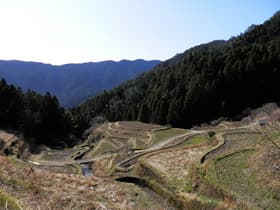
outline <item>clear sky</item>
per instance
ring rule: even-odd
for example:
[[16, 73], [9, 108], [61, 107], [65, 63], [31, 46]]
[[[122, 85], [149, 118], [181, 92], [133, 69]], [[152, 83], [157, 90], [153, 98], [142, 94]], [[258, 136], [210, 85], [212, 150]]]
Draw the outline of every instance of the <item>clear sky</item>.
[[37, 61], [55, 64], [71, 63], [106, 60], [137, 59], [136, 58], [165, 60], [193, 46], [216, 39], [226, 39], [245, 31], [248, 26], [261, 23], [273, 15], [280, 7], [280, 0], [0, 0], [0, 59], [14, 59], [30, 61]]

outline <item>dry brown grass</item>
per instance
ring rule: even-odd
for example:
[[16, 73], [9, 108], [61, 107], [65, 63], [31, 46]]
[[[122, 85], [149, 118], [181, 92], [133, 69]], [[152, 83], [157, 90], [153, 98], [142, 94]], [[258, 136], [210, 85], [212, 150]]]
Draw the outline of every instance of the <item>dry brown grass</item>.
[[156, 168], [160, 171], [167, 176], [172, 178], [176, 177], [180, 178], [187, 177], [190, 170], [190, 169], [192, 162], [197, 161], [200, 159], [203, 154], [207, 151], [208, 147], [206, 146], [191, 146], [189, 147], [173, 149], [169, 149], [161, 151], [156, 152], [146, 156], [144, 156], [144, 159], [147, 163]]
[[261, 179], [264, 185], [267, 185], [275, 189], [280, 189], [280, 151], [273, 145], [267, 145], [267, 147], [259, 151], [257, 155], [252, 159], [250, 163], [252, 167], [252, 171], [253, 169], [258, 175]]
[[[23, 207], [23, 209], [52, 209], [56, 210], [71, 209], [101, 209], [125, 209], [128, 207], [132, 209], [137, 209], [137, 205], [143, 205], [135, 199], [133, 189], [131, 185], [123, 183], [119, 183], [109, 179], [107, 173], [102, 168], [102, 163], [96, 163], [100, 167], [96, 167], [98, 176], [87, 177], [71, 174], [58, 174], [43, 170], [38, 170], [29, 166], [25, 167], [20, 167], [13, 164], [7, 157], [0, 156], [0, 182], [1, 190], [19, 200]], [[124, 208], [123, 207], [123, 203], [125, 203]]]
[[94, 175], [97, 177], [108, 178], [110, 175], [106, 169], [104, 165], [106, 165], [107, 160], [106, 159], [104, 160], [99, 160], [95, 161], [92, 165], [92, 167], [94, 171]]
[[29, 168], [24, 169], [26, 170], [26, 176], [28, 177], [30, 184], [30, 186], [32, 190], [35, 194], [38, 194], [41, 190], [40, 178], [36, 171], [31, 167]]

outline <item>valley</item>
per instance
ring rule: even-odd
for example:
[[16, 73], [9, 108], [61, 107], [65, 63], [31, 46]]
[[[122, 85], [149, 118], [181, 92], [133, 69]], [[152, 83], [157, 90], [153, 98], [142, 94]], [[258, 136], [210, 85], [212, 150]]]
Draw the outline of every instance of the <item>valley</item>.
[[[216, 40], [192, 47], [164, 61], [139, 59], [135, 60], [106, 61], [59, 65], [11, 60], [0, 60], [0, 209], [7, 210], [93, 210], [150, 210], [178, 210], [276, 210], [280, 209], [280, 96], [278, 91], [280, 82], [280, 11], [262, 23], [249, 26], [246, 30], [226, 40]], [[179, 29], [192, 29], [197, 18], [171, 18], [170, 26], [161, 19], [167, 15], [154, 15], [160, 22], [157, 26], [164, 26], [165, 31], [153, 37], [155, 26], [146, 20], [141, 34], [137, 29], [145, 13], [141, 12], [141, 17], [138, 21], [125, 25], [125, 20], [129, 20], [138, 15], [132, 13], [132, 8], [139, 10], [137, 4], [133, 1], [126, 18], [118, 19], [116, 13], [106, 11], [111, 5], [100, 11], [102, 18], [115, 14], [111, 21], [99, 22], [93, 30], [103, 36], [98, 38], [89, 34], [78, 38], [76, 32], [83, 33], [87, 31], [76, 27], [73, 21], [69, 23], [76, 33], [66, 33], [56, 43], [64, 42], [73, 35], [71, 43], [76, 40], [82, 41], [86, 37], [102, 48], [99, 57], [107, 58], [105, 51], [113, 53], [119, 58], [124, 50], [129, 58], [138, 51], [136, 44], [144, 48], [143, 54], [150, 58], [149, 52], [156, 48], [154, 44], [158, 45], [163, 53], [167, 53], [180, 34], [186, 39], [184, 33], [175, 31]], [[123, 24], [121, 28], [114, 24], [114, 30], [108, 33], [110, 37], [98, 30], [98, 26], [107, 26], [116, 19]], [[66, 47], [61, 55], [69, 51], [81, 56], [81, 52]], [[230, 16], [231, 23], [219, 27], [219, 34], [234, 22]], [[178, 19], [185, 25], [180, 27], [174, 22]], [[199, 35], [206, 28], [204, 24], [199, 28]], [[212, 24], [218, 22], [211, 20], [207, 26], [215, 28]], [[98, 7], [91, 6], [87, 12], [98, 15], [90, 10]], [[155, 43], [162, 36], [169, 39]], [[81, 3], [77, 4], [74, 9], [80, 10]], [[54, 35], [60, 35], [60, 30], [54, 30]], [[54, 53], [54, 47], [49, 52], [59, 59]], [[205, 33], [206, 40], [213, 36]], [[82, 13], [78, 19], [87, 13], [84, 9]], [[184, 20], [192, 20], [186, 26]], [[150, 36], [140, 40], [143, 34]], [[210, 14], [219, 14], [214, 9]], [[77, 24], [92, 27], [92, 24]], [[84, 48], [89, 44], [85, 39]], [[17, 12], [8, 12], [15, 16]], [[98, 18], [89, 18], [92, 22]], [[243, 21], [237, 20], [238, 26]], [[40, 51], [35, 50], [36, 57]], [[242, 5], [238, 10], [246, 8]], [[120, 33], [122, 28], [126, 33]], [[172, 36], [172, 30], [177, 35]], [[27, 48], [37, 49], [37, 46]], [[178, 46], [182, 47], [182, 41]]]
[[[42, 208], [47, 205], [55, 209], [57, 205], [62, 206], [66, 209], [72, 208], [89, 209], [93, 208], [102, 209], [149, 209], [152, 205], [154, 209], [278, 209], [280, 205], [280, 176], [279, 148], [280, 144], [280, 122], [277, 117], [280, 110], [275, 110], [268, 114], [263, 112], [256, 117], [237, 122], [222, 122], [215, 126], [197, 127], [190, 129], [178, 129], [132, 121], [106, 122], [90, 130], [86, 141], [72, 148], [61, 150], [51, 149], [45, 146], [37, 148], [39, 152], [26, 154], [25, 148], [17, 136], [7, 132], [1, 131], [1, 152], [8, 156], [1, 156], [0, 178], [1, 182], [1, 201], [8, 205], [9, 209], [36, 208], [31, 201], [36, 198], [36, 204]], [[45, 195], [50, 196], [47, 202]]]

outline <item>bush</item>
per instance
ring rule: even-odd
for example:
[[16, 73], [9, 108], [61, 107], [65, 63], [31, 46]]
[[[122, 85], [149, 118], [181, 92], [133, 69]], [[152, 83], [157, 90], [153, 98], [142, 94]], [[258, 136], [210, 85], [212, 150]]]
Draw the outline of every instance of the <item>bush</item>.
[[208, 134], [211, 139], [213, 136], [215, 136], [216, 133], [213, 131], [209, 131]]

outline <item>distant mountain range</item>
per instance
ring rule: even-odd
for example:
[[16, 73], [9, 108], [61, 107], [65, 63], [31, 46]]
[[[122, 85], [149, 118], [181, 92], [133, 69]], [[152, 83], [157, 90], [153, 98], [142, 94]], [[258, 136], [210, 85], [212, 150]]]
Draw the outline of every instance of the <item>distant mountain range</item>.
[[48, 91], [52, 94], [56, 95], [62, 105], [66, 107], [71, 107], [80, 103], [89, 97], [94, 96], [104, 91], [112, 88], [127, 80], [131, 79], [140, 74], [152, 68], [161, 61], [155, 60], [147, 61], [139, 59], [134, 61], [122, 60], [118, 62], [112, 61], [93, 62], [77, 64], [67, 64], [58, 66], [54, 65], [32, 62], [26, 62], [13, 60], [11, 61], [0, 61], [0, 78], [5, 78], [6, 81], [16, 86], [20, 86], [24, 90], [30, 89], [42, 94], [44, 94]]

